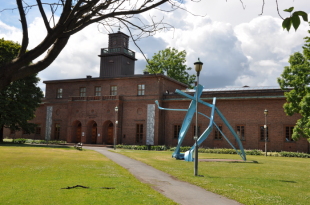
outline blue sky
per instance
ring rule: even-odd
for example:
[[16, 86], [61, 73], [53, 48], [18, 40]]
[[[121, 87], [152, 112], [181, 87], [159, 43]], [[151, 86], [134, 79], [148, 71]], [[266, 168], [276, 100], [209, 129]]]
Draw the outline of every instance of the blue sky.
[[[170, 13], [165, 13], [155, 10], [142, 14], [141, 18], [145, 21], [149, 21], [149, 16], [154, 16], [158, 19], [164, 17], [164, 21], [174, 26], [174, 31], [162, 32], [139, 41], [138, 44], [149, 59], [160, 50], [170, 47], [187, 51], [187, 65], [193, 68], [193, 64], [199, 56], [204, 65], [201, 73], [200, 82], [207, 88], [213, 88], [239, 86], [247, 85], [252, 86], [271, 85], [277, 85], [277, 80], [287, 63], [289, 56], [297, 51], [302, 51], [303, 39], [308, 33], [309, 25], [303, 22], [297, 32], [292, 29], [289, 33], [283, 30], [281, 25], [282, 21], [277, 13], [275, 1], [265, 1], [265, 10], [262, 16], [257, 15], [261, 12], [262, 0], [242, 0], [245, 6], [244, 10], [239, 0], [204, 0], [198, 3], [186, 0], [183, 5], [191, 12], [200, 15], [196, 16], [181, 10]], [[67, 46], [50, 66], [38, 74], [41, 79], [40, 86], [45, 92], [45, 85], [41, 82], [45, 80], [83, 78], [87, 75], [99, 76], [99, 56], [100, 48], [107, 48], [108, 33], [103, 30], [94, 24], [71, 37]], [[4, 11], [0, 13], [0, 38], [21, 42], [21, 29], [18, 10]], [[33, 48], [40, 43], [46, 33], [43, 21], [37, 8], [31, 8], [27, 15], [30, 42], [28, 50]], [[289, 14], [282, 11], [292, 6], [296, 9], [310, 13], [309, 3], [305, 0], [280, 0], [279, 2], [280, 14], [285, 18]], [[136, 52], [137, 59], [135, 73], [140, 75], [147, 64], [137, 47], [131, 41], [128, 47]], [[0, 6], [0, 10], [15, 7], [15, 1], [3, 1]], [[26, 1], [30, 5], [36, 1]], [[44, 7], [49, 15], [49, 7]], [[45, 57], [41, 55], [38, 59]], [[126, 33], [125, 29], [121, 30]]]

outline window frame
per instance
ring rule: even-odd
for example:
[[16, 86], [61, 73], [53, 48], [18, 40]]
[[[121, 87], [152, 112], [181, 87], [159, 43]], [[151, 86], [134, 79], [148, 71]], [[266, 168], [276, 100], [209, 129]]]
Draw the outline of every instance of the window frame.
[[10, 128], [10, 134], [15, 134], [16, 132], [16, 130], [11, 130]]
[[[60, 127], [61, 129], [60, 124], [60, 123], [55, 123], [54, 126], [54, 140], [59, 140], [60, 139]], [[55, 129], [57, 128], [57, 124], [58, 125], [60, 126], [58, 127], [59, 129]], [[56, 137], [57, 136], [59, 137]]]
[[[138, 84], [137, 87], [137, 95], [140, 96], [144, 96], [145, 94], [145, 84]], [[139, 87], [139, 86], [141, 86], [140, 90]]]
[[[63, 97], [63, 88], [57, 88], [56, 91], [56, 99], [62, 99]], [[61, 91], [61, 92], [58, 91], [62, 90]]]
[[[143, 144], [143, 130], [144, 132], [143, 128], [143, 124], [136, 124], [136, 137], [135, 142], [138, 144]], [[142, 128], [142, 133], [141, 130], [141, 126]], [[139, 129], [139, 133], [138, 131]]]
[[[38, 123], [36, 127], [35, 128], [35, 135], [41, 135], [41, 123]], [[39, 129], [39, 134], [38, 132]]]
[[[117, 90], [117, 85], [110, 85], [110, 95], [112, 96], [116, 96], [117, 94]], [[116, 88], [115, 90], [113, 90], [111, 89], [114, 87]]]
[[[217, 134], [216, 133], [218, 129], [216, 128], [218, 127], [214, 126], [214, 140], [223, 140], [223, 136], [218, 130], [218, 137], [217, 139]], [[220, 129], [223, 133], [223, 128], [222, 124], [217, 124], [217, 125]]]
[[174, 125], [173, 126], [173, 139], [178, 139], [181, 128], [181, 125], [180, 124], [176, 124]]
[[[243, 124], [237, 124], [236, 127], [236, 133], [238, 136], [238, 126], [240, 126], [240, 134], [239, 139], [242, 141], [246, 141], [245, 132], [245, 125]], [[241, 129], [242, 125], [244, 127], [243, 130], [243, 134], [244, 138], [243, 136], [244, 139], [241, 138]]]
[[[95, 86], [94, 91], [94, 96], [101, 96], [101, 90], [101, 86]], [[99, 88], [100, 90], [98, 91], [95, 89]], [[96, 94], [100, 93], [99, 94], [99, 95]]]
[[[262, 141], [261, 136], [262, 136], [261, 131], [261, 127], [264, 127], [264, 125], [259, 125], [259, 141], [264, 142], [265, 140], [265, 128], [263, 129], [264, 131], [263, 132], [264, 138]], [[270, 134], [269, 125], [267, 125], [267, 142], [271, 141], [269, 139]]]
[[[294, 127], [296, 125], [284, 125], [284, 142], [289, 143], [294, 143], [297, 141], [292, 140], [292, 136]], [[285, 140], [287, 139], [286, 135], [287, 133], [286, 132], [286, 128], [289, 127], [289, 141]]]
[[[80, 87], [79, 90], [79, 97], [86, 97], [86, 87]], [[81, 92], [81, 89], [85, 89], [85, 92]], [[80, 94], [84, 94], [84, 96], [82, 95]]]

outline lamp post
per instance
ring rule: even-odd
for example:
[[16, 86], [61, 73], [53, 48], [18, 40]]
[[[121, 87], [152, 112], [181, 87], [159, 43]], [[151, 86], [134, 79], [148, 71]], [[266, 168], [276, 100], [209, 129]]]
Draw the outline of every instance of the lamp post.
[[199, 75], [202, 68], [203, 63], [198, 59], [198, 61], [194, 63], [196, 72], [197, 72], [197, 78], [196, 95], [196, 121], [195, 134], [194, 138], [195, 142], [195, 150], [194, 167], [194, 175], [197, 176], [198, 170], [198, 146], [197, 142], [198, 138], [198, 102], [199, 80]]
[[268, 127], [267, 124], [267, 120], [268, 110], [266, 109], [264, 110], [265, 118], [265, 126], [264, 124], [265, 132], [265, 156], [267, 156], [267, 139], [268, 141], [267, 134]]
[[116, 105], [115, 110], [115, 130], [114, 143], [114, 151], [116, 148], [116, 132], [118, 121], [116, 120], [117, 118], [118, 107]]

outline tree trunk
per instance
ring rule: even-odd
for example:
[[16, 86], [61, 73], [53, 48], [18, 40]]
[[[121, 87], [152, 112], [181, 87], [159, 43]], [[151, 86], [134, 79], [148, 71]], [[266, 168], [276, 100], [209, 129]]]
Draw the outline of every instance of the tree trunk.
[[0, 128], [0, 142], [3, 142], [3, 136], [4, 126], [3, 124]]

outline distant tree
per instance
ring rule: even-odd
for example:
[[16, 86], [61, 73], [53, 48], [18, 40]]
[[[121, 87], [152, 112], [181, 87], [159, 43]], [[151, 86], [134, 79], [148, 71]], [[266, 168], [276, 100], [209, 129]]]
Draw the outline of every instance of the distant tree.
[[185, 66], [186, 60], [186, 51], [184, 50], [179, 52], [179, 51], [174, 48], [167, 48], [164, 50], [160, 50], [157, 54], [155, 53], [151, 60], [148, 60], [148, 63], [144, 71], [146, 71], [152, 74], [156, 73], [165, 74], [170, 77], [178, 81], [188, 85], [191, 89], [192, 88], [195, 81], [195, 75], [189, 75], [187, 71], [191, 70], [193, 68]]
[[306, 43], [303, 47], [303, 54], [297, 52], [290, 56], [289, 60], [290, 66], [286, 66], [280, 78], [278, 78], [278, 82], [282, 90], [287, 90], [287, 88], [294, 88], [290, 91], [285, 93], [287, 100], [283, 107], [287, 115], [291, 116], [295, 113], [301, 113], [302, 118], [298, 120], [294, 128], [292, 137], [295, 141], [302, 137], [307, 138], [310, 143], [310, 86], [309, 88], [310, 82], [310, 38], [306, 36]]
[[[3, 141], [3, 128], [9, 128], [14, 131], [22, 129], [28, 133], [34, 133], [36, 124], [31, 123], [27, 122], [35, 117], [34, 112], [41, 102], [41, 98], [43, 98], [43, 94], [41, 90], [37, 85], [40, 79], [34, 74], [27, 77], [13, 82], [0, 91], [0, 141]], [[0, 65], [10, 61], [15, 58], [18, 54], [21, 46], [17, 43], [0, 39]]]

